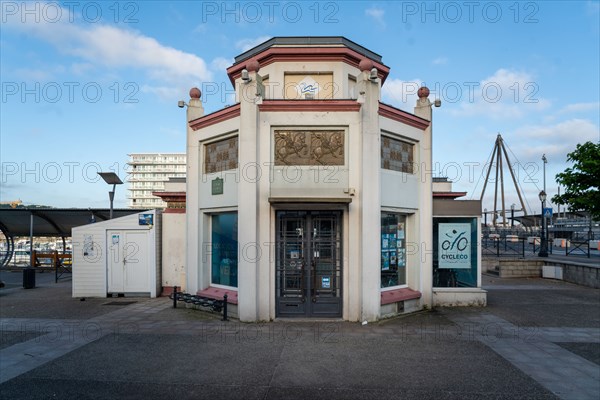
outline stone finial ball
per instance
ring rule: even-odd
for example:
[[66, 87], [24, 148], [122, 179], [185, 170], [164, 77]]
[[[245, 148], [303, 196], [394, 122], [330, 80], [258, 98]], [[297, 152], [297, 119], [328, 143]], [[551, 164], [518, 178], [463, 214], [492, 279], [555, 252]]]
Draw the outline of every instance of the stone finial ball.
[[429, 88], [425, 87], [427, 86], [423, 86], [418, 89], [418, 93], [417, 93], [419, 98], [426, 98], [429, 96], [430, 92]]
[[197, 87], [193, 87], [189, 92], [190, 98], [197, 99], [199, 99], [201, 96], [201, 91]]
[[246, 69], [250, 72], [258, 72], [260, 68], [259, 62], [256, 60], [250, 60], [246, 65]]
[[360, 71], [370, 71], [374, 66], [374, 64], [372, 60], [365, 58], [360, 61], [359, 66], [358, 66]]

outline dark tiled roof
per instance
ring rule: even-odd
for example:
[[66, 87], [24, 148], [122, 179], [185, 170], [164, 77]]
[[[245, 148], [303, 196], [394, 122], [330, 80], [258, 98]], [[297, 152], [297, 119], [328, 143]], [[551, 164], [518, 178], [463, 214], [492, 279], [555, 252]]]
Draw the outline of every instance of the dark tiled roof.
[[344, 37], [338, 36], [305, 36], [301, 37], [274, 37], [235, 57], [235, 65], [258, 54], [263, 51], [273, 46], [295, 46], [336, 45], [342, 45], [349, 48], [370, 59], [380, 63], [382, 62], [381, 55], [374, 52]]

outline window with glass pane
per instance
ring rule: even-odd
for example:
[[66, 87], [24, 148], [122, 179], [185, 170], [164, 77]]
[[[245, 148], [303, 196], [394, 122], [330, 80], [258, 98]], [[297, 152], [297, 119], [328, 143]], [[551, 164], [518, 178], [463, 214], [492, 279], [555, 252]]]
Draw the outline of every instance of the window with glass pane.
[[218, 284], [228, 286], [237, 287], [238, 267], [238, 257], [237, 224], [238, 222], [237, 213], [225, 213], [212, 215], [211, 240], [212, 244], [211, 249], [211, 280], [213, 284]]
[[477, 218], [433, 218], [433, 287], [477, 287], [478, 275], [478, 235]]
[[406, 216], [395, 213], [381, 213], [381, 287], [384, 288], [406, 284]]

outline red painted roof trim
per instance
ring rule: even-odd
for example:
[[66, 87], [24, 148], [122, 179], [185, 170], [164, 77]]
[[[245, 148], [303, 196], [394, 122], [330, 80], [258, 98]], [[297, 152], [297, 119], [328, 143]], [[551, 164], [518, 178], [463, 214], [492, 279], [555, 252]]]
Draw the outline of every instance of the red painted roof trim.
[[152, 195], [163, 198], [164, 199], [173, 199], [176, 201], [185, 201], [186, 199], [186, 192], [184, 191], [169, 192], [165, 191], [154, 191], [153, 190]]
[[389, 304], [402, 301], [421, 298], [422, 295], [421, 292], [413, 290], [409, 288], [404, 288], [400, 289], [385, 291], [381, 291], [381, 305]]
[[264, 100], [258, 107], [261, 112], [290, 112], [313, 111], [351, 112], [358, 112], [362, 105], [354, 100]]
[[383, 117], [391, 119], [414, 127], [419, 129], [424, 130], [430, 125], [430, 121], [417, 116], [389, 105], [380, 102], [379, 105], [378, 114]]
[[238, 103], [215, 112], [196, 119], [189, 122], [189, 126], [195, 131], [230, 119], [240, 116], [240, 104]]
[[467, 192], [433, 192], [433, 197], [448, 198], [456, 198], [464, 196], [466, 196]]
[[[353, 50], [346, 47], [271, 47], [251, 58], [245, 60], [228, 68], [227, 73], [233, 86], [236, 79], [240, 77], [242, 71], [251, 60], [256, 60], [262, 68], [263, 67], [275, 62], [296, 62], [319, 61], [341, 61], [357, 68], [361, 60], [368, 58], [363, 55]], [[374, 60], [372, 60], [378, 71], [378, 76], [382, 81], [382, 85], [388, 75], [390, 68], [385, 65]]]

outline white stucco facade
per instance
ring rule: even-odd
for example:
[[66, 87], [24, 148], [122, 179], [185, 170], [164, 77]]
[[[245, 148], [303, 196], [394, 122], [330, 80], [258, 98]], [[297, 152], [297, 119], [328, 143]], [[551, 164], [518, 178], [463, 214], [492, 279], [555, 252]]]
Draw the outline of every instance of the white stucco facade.
[[[431, 149], [431, 103], [423, 93], [413, 115], [380, 102], [381, 88], [389, 71], [377, 54], [343, 38], [274, 38], [237, 57], [228, 73], [236, 89], [238, 104], [204, 116], [199, 90], [192, 90], [187, 112], [188, 128], [187, 141], [186, 286], [189, 292], [199, 292], [214, 287], [237, 292], [237, 313], [241, 321], [264, 321], [288, 317], [333, 317], [351, 321], [374, 321], [390, 315], [432, 306], [432, 226]], [[328, 81], [306, 97], [292, 98], [286, 92], [292, 76], [307, 82]], [[232, 233], [217, 227], [222, 215], [236, 219]], [[382, 233], [383, 213], [392, 217], [394, 233]], [[237, 243], [236, 255], [223, 255], [226, 244]], [[236, 273], [224, 277], [223, 270], [230, 274], [231, 260], [238, 260]], [[404, 172], [387, 164], [414, 165]], [[397, 148], [403, 148], [400, 163]], [[325, 86], [330, 83], [334, 89], [328, 92]], [[216, 264], [220, 260], [221, 276]]]

